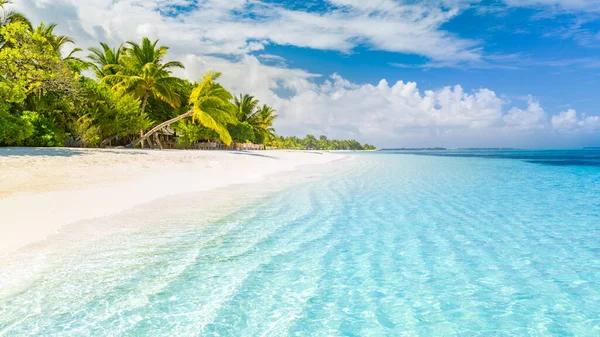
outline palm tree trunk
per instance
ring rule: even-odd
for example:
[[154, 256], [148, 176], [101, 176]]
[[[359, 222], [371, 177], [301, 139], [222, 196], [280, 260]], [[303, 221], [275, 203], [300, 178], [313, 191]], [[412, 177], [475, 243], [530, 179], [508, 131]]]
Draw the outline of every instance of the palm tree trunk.
[[162, 151], [163, 149], [163, 147], [158, 133], [156, 133], [154, 134], [155, 142], [159, 147]]
[[191, 110], [174, 118], [170, 120], [164, 122], [158, 125], [149, 131], [145, 134], [142, 135], [137, 141], [133, 142], [126, 147], [134, 147], [141, 142], [142, 142], [149, 137], [158, 131], [176, 122], [185, 118], [190, 117], [193, 115], [193, 111]]
[[112, 140], [116, 139], [118, 135], [117, 135], [110, 137], [103, 140], [100, 144], [101, 147], [103, 147], [112, 142]]
[[[140, 115], [143, 116], [145, 111], [150, 92], [146, 92], [146, 94], [144, 95], [141, 107]], [[141, 138], [144, 136], [144, 129], [140, 130], [141, 148], [144, 148], [144, 139]]]

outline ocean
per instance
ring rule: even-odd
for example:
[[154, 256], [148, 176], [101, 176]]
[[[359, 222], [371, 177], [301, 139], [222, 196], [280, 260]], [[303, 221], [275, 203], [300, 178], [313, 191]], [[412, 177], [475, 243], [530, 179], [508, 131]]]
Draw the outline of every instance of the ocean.
[[237, 190], [240, 201], [234, 206], [219, 206], [218, 214], [197, 207], [210, 196], [187, 196], [139, 208], [129, 213], [88, 222], [86, 226], [96, 231], [92, 239], [80, 240], [67, 234], [50, 242], [54, 253], [27, 257], [39, 267], [31, 269], [16, 286], [5, 273], [0, 276], [0, 336], [600, 336], [600, 149], [554, 150], [486, 150], [392, 151], [348, 154], [348, 158], [323, 167], [315, 167], [277, 187], [271, 181]]

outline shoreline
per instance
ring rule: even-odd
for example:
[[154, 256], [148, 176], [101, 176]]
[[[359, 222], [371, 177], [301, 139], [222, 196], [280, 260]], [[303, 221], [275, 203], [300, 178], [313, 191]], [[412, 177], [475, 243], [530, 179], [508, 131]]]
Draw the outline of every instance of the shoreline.
[[76, 222], [109, 216], [164, 197], [181, 194], [208, 191], [234, 185], [259, 182], [276, 173], [297, 170], [300, 166], [325, 164], [345, 158], [344, 154], [319, 153], [312, 151], [200, 151], [117, 149], [41, 148], [1, 148], [0, 153], [0, 229], [3, 234], [0, 238], [0, 257], [8, 255], [22, 248], [45, 240], [50, 236], [59, 232], [62, 227]]

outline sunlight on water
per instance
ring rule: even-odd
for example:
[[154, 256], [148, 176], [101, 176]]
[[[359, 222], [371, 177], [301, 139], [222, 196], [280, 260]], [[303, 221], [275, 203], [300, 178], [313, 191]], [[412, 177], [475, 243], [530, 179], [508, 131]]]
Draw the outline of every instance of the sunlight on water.
[[208, 217], [206, 212], [193, 211], [200, 201], [193, 197], [177, 199], [167, 211], [153, 208], [155, 213], [140, 220], [149, 207], [125, 215], [94, 222], [99, 227], [103, 222], [119, 223], [120, 229], [98, 238], [73, 245], [68, 251], [51, 255], [40, 270], [15, 291], [0, 293], [0, 336], [451, 336], [599, 336], [600, 328], [600, 167], [593, 165], [550, 165], [525, 158], [504, 159], [501, 151], [494, 157], [417, 155], [388, 153], [361, 154], [336, 164], [335, 174], [315, 175], [310, 180], [245, 202], [222, 218]]

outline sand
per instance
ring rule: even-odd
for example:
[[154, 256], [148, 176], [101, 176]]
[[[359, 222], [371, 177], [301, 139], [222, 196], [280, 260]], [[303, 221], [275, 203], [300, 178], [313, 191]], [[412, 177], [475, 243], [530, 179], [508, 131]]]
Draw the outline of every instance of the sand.
[[171, 195], [211, 190], [236, 184], [255, 182], [279, 172], [295, 170], [304, 165], [323, 164], [344, 158], [339, 154], [296, 151], [270, 151], [248, 152], [154, 150], [43, 148], [0, 148], [0, 257], [20, 248], [45, 239], [50, 235], [57, 233], [62, 226], [84, 220], [111, 215], [157, 199]]

